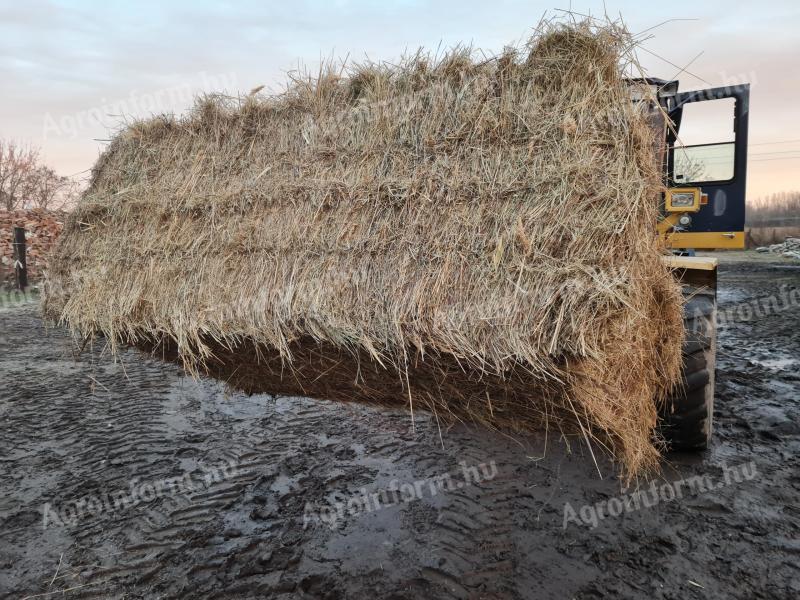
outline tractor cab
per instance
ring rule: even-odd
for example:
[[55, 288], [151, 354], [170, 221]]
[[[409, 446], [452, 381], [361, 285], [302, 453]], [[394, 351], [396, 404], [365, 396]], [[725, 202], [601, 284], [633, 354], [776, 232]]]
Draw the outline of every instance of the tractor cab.
[[668, 246], [676, 250], [697, 249], [743, 249], [745, 244], [744, 234], [749, 104], [749, 84], [744, 84], [683, 92], [679, 92], [677, 80], [644, 79], [636, 82], [648, 85], [660, 104], [664, 145], [660, 153], [666, 190], [662, 207], [663, 219], [659, 225], [659, 232], [664, 235]]

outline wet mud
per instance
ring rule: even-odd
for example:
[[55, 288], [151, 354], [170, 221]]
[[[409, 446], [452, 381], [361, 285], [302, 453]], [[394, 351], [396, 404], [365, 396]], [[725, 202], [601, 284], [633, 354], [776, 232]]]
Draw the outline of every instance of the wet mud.
[[566, 443], [551, 432], [521, 439], [462, 425], [440, 430], [431, 415], [341, 402], [233, 392], [217, 381], [187, 377], [177, 367], [130, 348], [115, 360], [103, 346], [90, 347], [78, 356], [67, 331], [45, 327], [34, 304], [0, 309], [0, 597], [137, 598], [575, 598], [797, 598], [800, 592], [800, 307], [789, 291], [800, 288], [800, 266], [741, 261], [722, 264], [719, 301], [727, 319], [720, 328], [714, 446], [702, 455], [667, 455], [660, 477], [623, 490], [612, 466], [575, 439]]

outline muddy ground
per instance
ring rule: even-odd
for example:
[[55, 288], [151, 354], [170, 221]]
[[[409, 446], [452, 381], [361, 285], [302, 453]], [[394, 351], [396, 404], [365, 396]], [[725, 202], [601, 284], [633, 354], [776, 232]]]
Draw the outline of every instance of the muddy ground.
[[[800, 287], [800, 267], [781, 260], [753, 262], [743, 254], [723, 262], [719, 300], [728, 317], [720, 335], [714, 448], [701, 455], [670, 455], [655, 489], [646, 480], [637, 499], [623, 491], [611, 465], [599, 459], [599, 473], [585, 447], [539, 436], [519, 439], [462, 426], [441, 432], [427, 416], [349, 404], [227, 392], [219, 382], [189, 379], [177, 369], [130, 349], [116, 362], [102, 347], [88, 348], [76, 359], [66, 331], [44, 327], [33, 304], [0, 310], [0, 598], [86, 597], [137, 598], [212, 597], [263, 598], [797, 598], [800, 591], [800, 307], [779, 293]], [[755, 308], [754, 298], [776, 297], [769, 308]]]

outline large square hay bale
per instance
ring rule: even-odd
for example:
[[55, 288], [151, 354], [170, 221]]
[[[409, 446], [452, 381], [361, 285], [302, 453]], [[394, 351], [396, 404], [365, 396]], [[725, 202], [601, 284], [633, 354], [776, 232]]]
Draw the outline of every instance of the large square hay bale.
[[185, 117], [160, 116], [122, 129], [98, 161], [90, 188], [70, 218], [49, 271], [44, 310], [82, 335], [101, 333], [114, 343], [148, 344], [181, 359], [190, 370], [212, 372], [250, 391], [292, 391], [323, 397], [400, 402], [434, 411], [441, 419], [467, 419], [522, 431], [543, 426], [571, 429], [598, 440], [623, 463], [628, 476], [656, 465], [656, 404], [679, 375], [682, 327], [680, 290], [661, 260], [662, 249], [655, 233], [660, 177], [653, 154], [654, 139], [640, 107], [631, 102], [623, 73], [629, 38], [617, 28], [580, 25], [547, 27], [524, 50], [477, 62], [467, 50], [457, 50], [437, 60], [418, 54], [397, 66], [371, 64], [345, 71], [329, 67], [313, 78], [297, 78], [285, 94], [275, 97], [205, 98]]

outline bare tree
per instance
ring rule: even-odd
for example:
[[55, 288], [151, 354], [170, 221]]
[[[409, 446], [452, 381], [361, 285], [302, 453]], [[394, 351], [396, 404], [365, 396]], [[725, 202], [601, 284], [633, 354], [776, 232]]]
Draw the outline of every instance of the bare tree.
[[700, 160], [690, 155], [682, 148], [675, 148], [674, 156], [675, 165], [674, 169], [676, 182], [681, 182], [686, 183], [703, 181], [706, 176], [706, 165]]
[[37, 168], [38, 158], [38, 150], [29, 145], [19, 144], [11, 140], [0, 140], [0, 204], [9, 211], [18, 208], [22, 208], [25, 202], [24, 193], [29, 186], [33, 171]]
[[79, 181], [67, 177], [65, 185], [61, 187], [58, 195], [57, 202], [53, 207], [54, 209], [61, 210], [70, 210], [76, 205], [83, 191], [84, 187]]
[[51, 168], [40, 164], [32, 170], [22, 188], [22, 193], [25, 199], [26, 207], [35, 207], [45, 209], [59, 209], [64, 202], [64, 196], [68, 193], [71, 182], [69, 178], [59, 175]]

